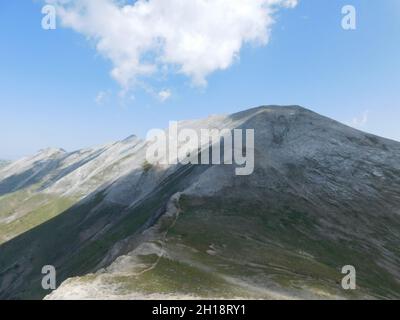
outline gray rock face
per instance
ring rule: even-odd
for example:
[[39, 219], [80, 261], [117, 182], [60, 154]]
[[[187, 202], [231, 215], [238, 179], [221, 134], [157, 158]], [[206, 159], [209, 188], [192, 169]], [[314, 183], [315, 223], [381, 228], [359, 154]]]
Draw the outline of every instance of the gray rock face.
[[[235, 128], [255, 130], [255, 172], [249, 176], [236, 176], [234, 165], [192, 165], [156, 166], [147, 171], [142, 168], [148, 143], [133, 136], [123, 141], [92, 149], [69, 153], [62, 150], [45, 150], [32, 157], [15, 162], [0, 171], [0, 196], [35, 186], [36, 193], [78, 197], [80, 201], [57, 217], [28, 231], [0, 246], [0, 298], [43, 298], [47, 293], [40, 288], [41, 266], [51, 264], [57, 268], [59, 281], [69, 279], [48, 298], [151, 298], [170, 297], [247, 298], [400, 298], [400, 254], [400, 143], [361, 132], [297, 106], [281, 107], [270, 106], [252, 109], [228, 116], [217, 116], [202, 120], [181, 122], [179, 128]], [[349, 292], [341, 288], [341, 267], [352, 264], [357, 270], [357, 290]]]

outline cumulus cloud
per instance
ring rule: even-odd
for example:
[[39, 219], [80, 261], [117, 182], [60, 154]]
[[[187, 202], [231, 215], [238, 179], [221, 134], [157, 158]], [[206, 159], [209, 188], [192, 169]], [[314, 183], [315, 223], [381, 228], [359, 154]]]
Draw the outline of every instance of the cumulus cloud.
[[218, 70], [226, 70], [238, 57], [241, 49], [246, 42], [261, 45], [267, 45], [274, 21], [274, 12], [281, 7], [294, 7], [298, 0], [141, 0], [133, 1], [109, 0], [46, 0], [57, 7], [57, 13], [65, 27], [69, 27], [82, 34], [95, 43], [97, 51], [113, 63], [112, 76], [125, 88], [129, 88], [141, 78], [157, 74], [168, 65], [168, 70], [185, 75], [190, 78], [195, 85], [204, 86], [208, 75]]

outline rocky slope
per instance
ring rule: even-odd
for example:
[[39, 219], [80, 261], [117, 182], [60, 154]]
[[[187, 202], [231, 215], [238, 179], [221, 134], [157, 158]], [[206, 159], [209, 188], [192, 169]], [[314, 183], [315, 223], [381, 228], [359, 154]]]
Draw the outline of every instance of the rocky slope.
[[[155, 166], [146, 171], [142, 168], [148, 143], [133, 137], [116, 143], [71, 153], [50, 149], [13, 163], [0, 171], [0, 235], [4, 242], [0, 247], [0, 298], [41, 298], [49, 293], [41, 289], [41, 266], [49, 264], [56, 266], [58, 283], [67, 280], [47, 298], [157, 298], [161, 297], [256, 298], [400, 298], [400, 282], [400, 143], [361, 132], [302, 108], [292, 107], [261, 107], [228, 116], [215, 116], [204, 120], [181, 122], [179, 128], [255, 128], [255, 172], [250, 176], [236, 176], [233, 165], [195, 165]], [[357, 270], [357, 290], [349, 292], [341, 289], [341, 267], [352, 264]]]

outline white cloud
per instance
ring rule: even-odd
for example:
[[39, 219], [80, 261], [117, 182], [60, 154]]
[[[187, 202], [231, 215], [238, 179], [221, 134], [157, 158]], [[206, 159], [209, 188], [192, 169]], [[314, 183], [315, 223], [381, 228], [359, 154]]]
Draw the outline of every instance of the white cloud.
[[158, 93], [158, 97], [161, 102], [164, 102], [170, 98], [172, 94], [170, 90], [163, 90]]
[[356, 128], [362, 128], [366, 126], [368, 122], [369, 116], [369, 111], [367, 110], [365, 110], [360, 116], [353, 118], [350, 125]]
[[116, 0], [46, 0], [57, 6], [57, 13], [65, 27], [70, 27], [95, 42], [98, 52], [113, 62], [112, 76], [125, 88], [135, 85], [139, 78], [157, 74], [167, 66], [169, 70], [189, 76], [195, 85], [206, 85], [206, 77], [217, 70], [228, 69], [237, 58], [244, 43], [263, 45], [268, 43], [271, 27], [274, 22], [273, 13], [280, 7], [294, 7], [298, 0], [139, 0], [135, 2]]

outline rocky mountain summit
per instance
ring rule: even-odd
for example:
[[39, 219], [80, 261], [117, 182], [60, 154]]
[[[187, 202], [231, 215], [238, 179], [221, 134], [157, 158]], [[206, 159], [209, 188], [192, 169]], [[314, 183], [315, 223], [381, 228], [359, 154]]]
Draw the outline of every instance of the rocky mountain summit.
[[[317, 298], [339, 299], [356, 298], [400, 298], [400, 143], [362, 132], [298, 106], [265, 106], [226, 116], [213, 116], [206, 119], [180, 122], [179, 128], [255, 129], [255, 169], [251, 176], [237, 176], [233, 165], [155, 165], [143, 167], [149, 142], [132, 136], [122, 141], [69, 153], [61, 149], [48, 149], [0, 168], [0, 298], [11, 299], [30, 298], [67, 299], [204, 298]], [[50, 294], [41, 287], [43, 265], [55, 265], [59, 288]], [[351, 264], [357, 271], [357, 290], [346, 291], [341, 287], [342, 267]]]

